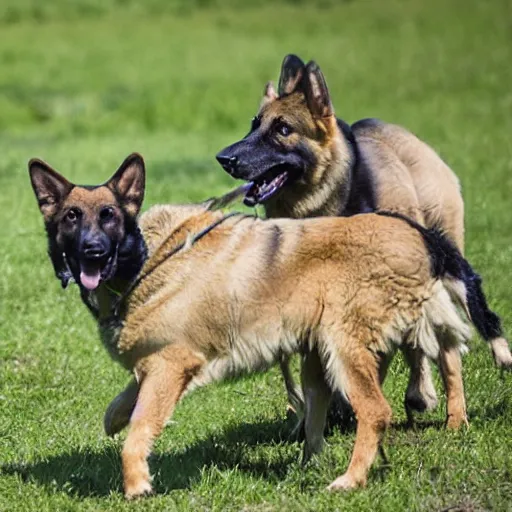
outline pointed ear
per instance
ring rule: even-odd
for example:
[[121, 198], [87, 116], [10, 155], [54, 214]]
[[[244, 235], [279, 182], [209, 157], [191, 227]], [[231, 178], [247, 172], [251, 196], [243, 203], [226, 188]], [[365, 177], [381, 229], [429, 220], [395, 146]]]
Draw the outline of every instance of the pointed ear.
[[40, 210], [44, 217], [45, 222], [48, 222], [55, 214], [58, 210], [62, 202], [74, 186], [74, 185], [54, 170], [47, 164], [41, 160], [37, 159], [31, 159], [28, 165], [32, 186], [39, 204]]
[[285, 57], [282, 64], [280, 78], [279, 77], [278, 94], [281, 96], [290, 94], [296, 90], [300, 84], [305, 72], [305, 66], [302, 60], [295, 55], [291, 54]]
[[133, 153], [127, 157], [116, 172], [106, 184], [116, 195], [120, 200], [127, 213], [135, 218], [139, 212], [144, 198], [145, 186], [145, 168], [144, 161], [141, 155], [137, 153]]
[[260, 104], [260, 109], [266, 105], [277, 99], [278, 96], [274, 88], [274, 86], [272, 82], [271, 81], [266, 84], [263, 97]]
[[330, 96], [324, 76], [317, 64], [313, 61], [310, 61], [307, 65], [305, 69], [304, 91], [309, 110], [310, 110], [314, 117], [321, 118], [330, 117], [335, 113], [331, 103]]

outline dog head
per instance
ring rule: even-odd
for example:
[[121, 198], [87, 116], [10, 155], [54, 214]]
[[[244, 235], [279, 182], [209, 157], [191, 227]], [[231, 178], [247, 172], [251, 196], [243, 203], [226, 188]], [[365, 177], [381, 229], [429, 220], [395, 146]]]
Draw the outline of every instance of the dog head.
[[250, 206], [268, 201], [275, 196], [285, 187], [299, 189], [320, 184], [326, 168], [330, 165], [337, 132], [337, 122], [324, 76], [316, 63], [312, 61], [305, 65], [301, 59], [294, 55], [287, 55], [283, 61], [277, 93], [271, 83], [267, 84], [258, 114], [254, 117], [250, 131], [242, 140], [220, 151], [216, 158], [225, 170], [232, 176], [252, 183], [245, 197], [245, 203]]
[[57, 276], [65, 288], [72, 277], [82, 289], [95, 290], [101, 282], [116, 277], [132, 278], [140, 269], [144, 258], [145, 248], [136, 221], [144, 197], [145, 177], [144, 161], [140, 155], [132, 154], [124, 161], [116, 172], [105, 184], [97, 186], [81, 186], [73, 184], [41, 160], [33, 159], [29, 162], [30, 179], [44, 220], [49, 242], [49, 253]]

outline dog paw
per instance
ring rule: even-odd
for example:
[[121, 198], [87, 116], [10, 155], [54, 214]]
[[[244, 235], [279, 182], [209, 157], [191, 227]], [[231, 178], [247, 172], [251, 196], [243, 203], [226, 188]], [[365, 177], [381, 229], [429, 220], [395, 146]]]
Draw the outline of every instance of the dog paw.
[[450, 415], [447, 417], [446, 424], [446, 428], [450, 430], [458, 430], [462, 428], [463, 427], [469, 428], [469, 423], [466, 415]]
[[151, 495], [153, 492], [151, 484], [147, 480], [142, 480], [135, 484], [125, 485], [125, 498], [128, 500], [132, 500], [138, 498], [140, 498]]
[[339, 477], [330, 484], [327, 488], [328, 491], [332, 491], [349, 490], [354, 489], [358, 487], [364, 486], [366, 482], [365, 481], [361, 481], [355, 478], [347, 473]]

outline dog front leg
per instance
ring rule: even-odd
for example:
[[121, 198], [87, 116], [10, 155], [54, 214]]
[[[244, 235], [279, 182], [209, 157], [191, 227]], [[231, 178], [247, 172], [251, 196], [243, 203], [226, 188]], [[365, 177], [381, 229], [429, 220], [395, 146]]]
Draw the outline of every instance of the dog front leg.
[[108, 436], [113, 436], [127, 426], [130, 420], [130, 417], [135, 407], [139, 391], [139, 385], [135, 379], [133, 379], [126, 388], [126, 389], [114, 398], [107, 408], [104, 417], [104, 427], [105, 431]]
[[304, 393], [305, 405], [305, 416], [304, 423], [305, 439], [303, 457], [303, 464], [307, 463], [310, 458], [322, 450], [324, 443], [324, 432], [327, 412], [331, 397], [331, 391], [324, 378], [324, 369], [321, 363], [318, 351], [315, 349], [303, 356], [301, 368], [301, 379]]
[[153, 442], [160, 433], [191, 380], [201, 369], [203, 362], [187, 347], [169, 346], [160, 352], [148, 358], [138, 366], [140, 378], [140, 389], [135, 407], [130, 419], [130, 428], [122, 452], [122, 461], [125, 496], [129, 499], [137, 497], [151, 492], [150, 475], [147, 461]]

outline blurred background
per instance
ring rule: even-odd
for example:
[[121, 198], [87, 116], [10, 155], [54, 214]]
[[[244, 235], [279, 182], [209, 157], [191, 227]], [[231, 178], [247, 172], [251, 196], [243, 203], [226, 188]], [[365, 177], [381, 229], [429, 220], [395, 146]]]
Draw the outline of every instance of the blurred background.
[[[510, 333], [512, 302], [509, 279], [512, 260], [512, 2], [508, 0], [267, 0], [255, 1], [235, 0], [0, 0], [0, 423], [1, 483], [6, 492], [0, 510], [19, 500], [19, 510], [69, 509], [88, 501], [91, 511], [114, 505], [99, 498], [114, 489], [113, 501], [120, 500], [117, 460], [118, 444], [108, 451], [100, 426], [104, 407], [128, 380], [126, 374], [109, 360], [97, 338], [95, 327], [73, 289], [63, 293], [47, 259], [44, 229], [28, 179], [27, 160], [39, 156], [75, 183], [93, 184], [105, 181], [132, 150], [144, 154], [147, 166], [146, 208], [156, 202], [191, 202], [225, 192], [236, 183], [214, 161], [217, 151], [247, 133], [267, 80], [277, 80], [282, 59], [288, 52], [317, 61], [325, 74], [337, 115], [350, 123], [369, 116], [404, 125], [435, 148], [460, 177], [466, 204], [467, 256], [484, 277], [493, 307], [502, 315]], [[240, 439], [278, 440], [286, 404], [279, 373], [274, 372], [193, 396], [178, 415], [178, 427], [164, 437], [160, 448], [196, 446], [196, 459], [158, 459], [170, 491], [177, 486], [186, 490], [172, 496], [190, 506], [189, 486], [195, 487], [195, 499], [222, 509], [270, 500], [269, 509], [288, 507], [279, 493], [279, 482], [299, 493], [306, 509], [322, 509], [313, 494], [346, 463], [351, 440], [338, 440], [337, 460], [324, 465], [334, 474], [302, 473], [296, 463], [299, 446], [285, 444], [267, 452], [236, 451]], [[484, 343], [476, 342], [465, 366], [472, 430], [469, 438], [452, 437], [449, 446], [440, 443], [437, 428], [412, 438], [395, 431], [397, 465], [386, 481], [393, 486], [375, 485], [369, 493], [352, 496], [352, 506], [389, 510], [408, 502], [409, 510], [441, 508], [468, 495], [479, 506], [503, 508], [510, 495], [510, 459], [500, 451], [511, 418], [510, 381], [500, 381]], [[395, 361], [386, 390], [399, 420], [403, 418], [402, 398], [407, 379], [401, 361]], [[422, 474], [417, 444], [432, 446], [432, 472]], [[454, 473], [432, 490], [437, 468], [455, 464]], [[207, 422], [195, 413], [218, 400], [224, 406], [208, 409]], [[214, 433], [218, 436], [212, 445], [199, 443]], [[257, 425], [251, 430], [238, 429], [246, 423]], [[433, 418], [443, 418], [442, 403]], [[213, 460], [205, 471], [196, 468]], [[232, 468], [249, 467], [247, 474]]]

